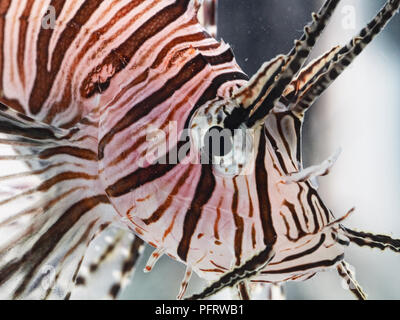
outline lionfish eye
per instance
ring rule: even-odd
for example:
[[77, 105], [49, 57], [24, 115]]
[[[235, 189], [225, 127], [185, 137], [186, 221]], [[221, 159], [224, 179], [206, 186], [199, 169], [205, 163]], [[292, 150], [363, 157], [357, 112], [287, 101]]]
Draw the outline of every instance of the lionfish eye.
[[229, 100], [219, 99], [210, 102], [199, 108], [191, 120], [191, 138], [194, 148], [200, 156], [200, 160], [201, 164], [212, 164], [214, 171], [218, 174], [224, 176], [234, 176], [243, 174], [250, 163], [251, 165], [253, 150], [253, 130], [249, 129], [243, 124], [240, 128], [233, 130], [224, 127], [225, 120], [237, 107], [234, 101]]
[[219, 126], [212, 126], [207, 132], [204, 137], [204, 143], [203, 152], [205, 156], [208, 156], [208, 159], [211, 160], [216, 157], [223, 157], [227, 155], [231, 152], [233, 148], [233, 144], [232, 135], [231, 131], [223, 128]]

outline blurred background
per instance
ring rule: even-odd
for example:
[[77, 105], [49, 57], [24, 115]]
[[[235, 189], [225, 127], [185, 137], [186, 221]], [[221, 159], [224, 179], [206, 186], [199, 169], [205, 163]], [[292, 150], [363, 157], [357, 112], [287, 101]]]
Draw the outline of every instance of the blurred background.
[[[320, 179], [320, 194], [338, 218], [354, 206], [358, 209], [346, 222], [347, 226], [361, 230], [387, 234], [400, 238], [400, 232], [400, 127], [400, 15], [397, 15], [386, 29], [336, 82], [318, 102], [307, 115], [304, 131], [303, 147], [305, 166], [320, 163], [334, 153], [340, 147], [344, 150], [329, 176]], [[250, 75], [254, 74], [263, 62], [290, 50], [294, 40], [301, 36], [304, 25], [310, 21], [311, 11], [318, 11], [324, 0], [218, 0], [218, 36], [231, 45], [236, 55], [239, 65]], [[354, 266], [357, 279], [371, 299], [400, 299], [400, 258], [394, 253], [351, 246], [346, 253], [348, 262]], [[151, 274], [141, 272], [152, 249], [146, 248], [145, 254], [131, 284], [122, 298], [137, 299], [175, 299], [185, 268], [168, 258], [162, 258]], [[362, 28], [379, 11], [385, 0], [343, 0], [313, 55], [314, 58], [337, 44], [344, 44]], [[292, 282], [285, 286], [287, 299], [354, 299], [349, 291], [345, 289], [337, 273], [333, 271], [320, 274], [305, 282]], [[187, 294], [200, 290], [204, 283], [194, 275]], [[228, 297], [225, 292], [220, 298]]]

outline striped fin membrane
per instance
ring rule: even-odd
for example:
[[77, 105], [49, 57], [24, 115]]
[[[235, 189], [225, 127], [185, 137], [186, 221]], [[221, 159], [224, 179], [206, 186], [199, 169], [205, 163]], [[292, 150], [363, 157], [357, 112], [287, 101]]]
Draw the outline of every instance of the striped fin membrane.
[[[88, 253], [83, 260], [79, 272], [75, 274], [73, 280], [76, 284], [75, 289], [71, 291], [67, 298], [74, 300], [83, 299], [117, 299], [129, 283], [138, 261], [144, 248], [143, 241], [128, 230], [119, 229], [111, 225], [105, 230], [94, 240]], [[99, 295], [104, 293], [104, 297]]]
[[[22, 161], [26, 169], [6, 175], [0, 178], [5, 185], [9, 186], [9, 190], [3, 193], [0, 202], [3, 214], [0, 223], [1, 234], [0, 249], [1, 260], [0, 271], [0, 283], [5, 290], [1, 291], [2, 298], [59, 299], [68, 299], [72, 296], [79, 297], [85, 284], [93, 280], [106, 261], [115, 261], [112, 269], [119, 274], [108, 288], [103, 288], [110, 298], [115, 298], [120, 294], [123, 284], [132, 273], [143, 242], [126, 231], [120, 231], [117, 237], [111, 238], [109, 246], [105, 246], [103, 254], [95, 261], [90, 263], [89, 249], [101, 233], [106, 233], [115, 219], [113, 209], [104, 193], [98, 186], [96, 143], [93, 126], [85, 126], [84, 130], [71, 129], [67, 130], [59, 129], [35, 120], [1, 105], [0, 116], [0, 129], [3, 135], [2, 145], [15, 147], [16, 155], [2, 156], [0, 161], [15, 166]], [[131, 249], [120, 258], [113, 258], [116, 252], [120, 253], [127, 248]], [[81, 273], [86, 268], [90, 274]], [[101, 294], [94, 298], [105, 298]]]
[[[3, 216], [1, 222], [2, 233], [1, 250], [2, 262], [0, 268], [0, 284], [8, 288], [7, 292], [11, 298], [32, 297], [44, 298], [53, 295], [40, 286], [43, 268], [51, 271], [56, 279], [65, 280], [64, 285], [69, 286], [73, 271], [94, 236], [106, 222], [101, 217], [98, 210], [102, 205], [108, 205], [108, 199], [100, 192], [96, 194], [95, 187], [91, 190], [90, 185], [97, 179], [93, 165], [96, 160], [95, 152], [87, 147], [74, 146], [64, 142], [74, 138], [74, 132], [65, 130], [59, 130], [43, 123], [39, 123], [28, 117], [21, 115], [2, 105], [0, 113], [1, 131], [5, 136], [4, 141], [13, 145], [16, 143], [17, 156], [3, 156], [2, 161], [22, 160], [27, 164], [28, 170], [21, 173], [8, 175], [4, 178], [10, 186], [14, 186], [15, 191], [4, 197], [1, 202], [2, 209], [12, 213]], [[34, 177], [32, 184], [24, 185], [23, 180]], [[18, 149], [20, 140], [24, 143], [24, 148]], [[59, 288], [57, 294], [69, 289]], [[93, 215], [85, 215], [89, 211]]]

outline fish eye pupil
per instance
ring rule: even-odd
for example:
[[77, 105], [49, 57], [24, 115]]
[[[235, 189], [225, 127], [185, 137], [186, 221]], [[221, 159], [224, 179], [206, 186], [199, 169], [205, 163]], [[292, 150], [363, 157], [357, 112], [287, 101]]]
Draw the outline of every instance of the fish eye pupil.
[[212, 126], [207, 132], [204, 138], [204, 142], [203, 155], [207, 157], [209, 161], [215, 157], [222, 157], [230, 153], [233, 148], [232, 136], [231, 131], [218, 126]]

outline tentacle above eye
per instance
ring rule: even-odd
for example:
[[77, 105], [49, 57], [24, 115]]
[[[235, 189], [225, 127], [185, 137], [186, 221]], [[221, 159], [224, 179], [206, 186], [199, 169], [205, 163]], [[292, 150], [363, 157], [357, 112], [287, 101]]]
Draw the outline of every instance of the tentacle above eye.
[[[225, 121], [225, 128], [233, 129], [237, 129], [242, 123], [246, 123], [247, 127], [252, 127], [263, 120], [279, 99], [286, 88], [289, 85], [293, 78], [299, 71], [309, 56], [318, 39], [321, 35], [329, 21], [340, 0], [327, 0], [317, 15], [315, 12], [312, 16], [313, 20], [309, 25], [304, 28], [304, 33], [300, 40], [296, 41], [294, 46], [290, 52], [285, 58], [285, 63], [279, 64], [275, 72], [272, 73], [270, 78], [258, 77], [262, 89], [255, 92], [257, 96], [251, 100], [247, 99], [245, 101], [252, 101], [250, 105], [239, 106]], [[265, 69], [265, 64], [261, 70]], [[246, 95], [246, 90], [242, 92]], [[251, 81], [250, 85], [254, 85]]]
[[282, 104], [285, 110], [289, 110], [293, 107], [300, 96], [309, 88], [310, 84], [314, 83], [317, 78], [328, 69], [334, 58], [341, 49], [341, 46], [335, 46], [330, 50], [325, 53], [311, 62], [304, 68], [299, 73], [292, 81], [286, 89], [283, 94], [278, 104], [274, 105], [274, 110], [278, 112], [282, 109]]
[[286, 88], [289, 85], [293, 78], [300, 70], [309, 56], [316, 42], [321, 35], [334, 11], [339, 3], [339, 1], [333, 0], [331, 1], [327, 1], [318, 14], [313, 14], [313, 20], [311, 24], [305, 27], [303, 36], [300, 40], [295, 42], [295, 46], [289, 54], [285, 65], [281, 73], [277, 78], [273, 85], [268, 92], [262, 92], [263, 95], [255, 102], [254, 106], [250, 107], [252, 109], [252, 113], [246, 123], [247, 127], [252, 127], [258, 123], [263, 121], [269, 112], [278, 101]]
[[275, 80], [276, 76], [278, 76], [282, 69], [285, 63], [286, 59], [285, 55], [280, 55], [267, 62], [265, 62], [255, 75], [252, 77], [247, 85], [242, 87], [234, 94], [233, 98], [237, 103], [245, 109], [249, 108], [257, 99], [260, 95], [262, 91], [267, 91], [273, 84]]
[[350, 242], [357, 244], [359, 246], [367, 246], [373, 248], [377, 248], [382, 250], [389, 249], [395, 252], [400, 252], [400, 239], [394, 239], [389, 236], [385, 235], [381, 235], [363, 232], [359, 232], [342, 226], [342, 230], [344, 231], [345, 236], [349, 238]]
[[370, 23], [363, 29], [361, 31], [358, 36], [354, 37], [347, 45], [342, 47], [331, 60], [327, 61], [321, 72], [317, 76], [313, 78], [298, 97], [296, 102], [292, 104], [292, 111], [299, 113], [304, 113], [316, 100], [355, 59], [378, 34], [383, 30], [386, 25], [398, 11], [400, 7], [400, 0], [390, 0], [385, 5]]

